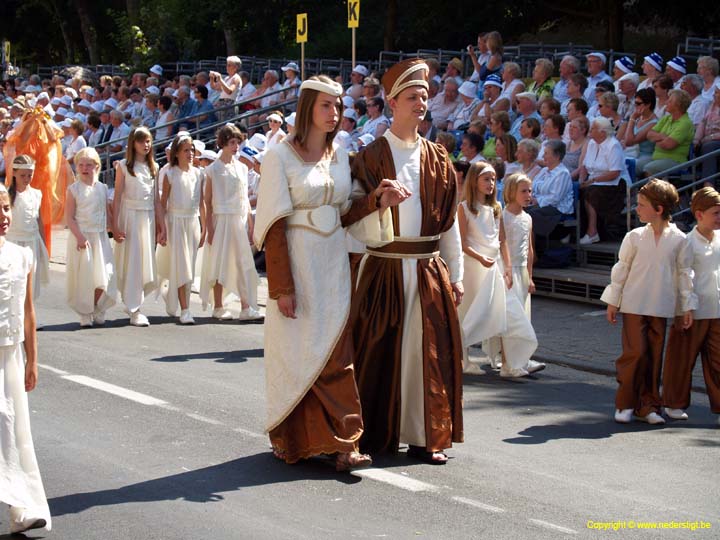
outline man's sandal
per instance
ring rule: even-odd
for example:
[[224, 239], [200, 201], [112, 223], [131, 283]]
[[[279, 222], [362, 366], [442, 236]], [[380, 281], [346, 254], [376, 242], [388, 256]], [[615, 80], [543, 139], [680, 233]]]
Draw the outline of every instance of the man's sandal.
[[335, 460], [336, 472], [347, 472], [356, 469], [368, 467], [372, 464], [372, 460], [370, 456], [366, 454], [361, 454], [355, 451], [347, 453], [337, 453]]
[[407, 452], [407, 456], [411, 458], [416, 459], [425, 463], [433, 465], [443, 465], [447, 463], [449, 457], [443, 452], [428, 452], [425, 448], [418, 446], [410, 445]]

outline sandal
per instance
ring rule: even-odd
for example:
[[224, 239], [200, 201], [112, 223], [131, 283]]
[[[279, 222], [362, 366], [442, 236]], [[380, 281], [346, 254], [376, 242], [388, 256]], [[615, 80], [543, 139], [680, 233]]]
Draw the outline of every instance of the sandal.
[[407, 456], [432, 465], [443, 465], [447, 463], [449, 457], [443, 452], [428, 452], [425, 448], [418, 446], [410, 445], [407, 452]]
[[360, 468], [369, 467], [372, 463], [372, 459], [369, 455], [360, 453], [353, 451], [354, 452], [342, 453], [337, 453], [335, 461], [336, 472], [345, 472]]
[[272, 453], [275, 458], [282, 461], [285, 461], [287, 456], [286, 452], [280, 449], [273, 447], [272, 448]]

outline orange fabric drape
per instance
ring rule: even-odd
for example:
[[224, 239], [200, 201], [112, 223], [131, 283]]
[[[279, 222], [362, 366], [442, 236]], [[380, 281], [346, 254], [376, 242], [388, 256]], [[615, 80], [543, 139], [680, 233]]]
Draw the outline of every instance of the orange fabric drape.
[[12, 177], [12, 161], [17, 155], [26, 154], [33, 158], [36, 163], [31, 185], [43, 193], [40, 213], [44, 226], [48, 252], [51, 253], [51, 226], [63, 220], [66, 186], [73, 181], [73, 173], [67, 161], [62, 154], [61, 139], [63, 135], [62, 130], [52, 123], [48, 115], [39, 107], [25, 112], [20, 123], [9, 135], [4, 151], [6, 167], [6, 184], [10, 184]]

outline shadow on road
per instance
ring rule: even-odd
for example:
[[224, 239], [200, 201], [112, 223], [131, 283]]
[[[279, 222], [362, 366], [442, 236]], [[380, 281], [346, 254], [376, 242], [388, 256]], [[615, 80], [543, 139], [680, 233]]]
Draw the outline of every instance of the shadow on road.
[[213, 360], [218, 363], [241, 363], [245, 362], [250, 358], [263, 358], [264, 354], [263, 349], [249, 349], [247, 350], [207, 352], [197, 353], [190, 353], [182, 355], [170, 355], [151, 359], [151, 361], [168, 363], [185, 362], [196, 360]]
[[222, 493], [240, 490], [248, 487], [308, 480], [340, 482], [350, 484], [360, 482], [361, 479], [347, 474], [337, 473], [321, 460], [309, 460], [290, 466], [281, 463], [268, 452], [263, 452], [204, 468], [112, 489], [92, 492], [70, 494], [50, 499], [49, 504], [53, 517], [82, 512], [93, 507], [115, 505], [136, 502], [150, 502], [178, 500], [200, 503], [218, 502], [224, 499]]

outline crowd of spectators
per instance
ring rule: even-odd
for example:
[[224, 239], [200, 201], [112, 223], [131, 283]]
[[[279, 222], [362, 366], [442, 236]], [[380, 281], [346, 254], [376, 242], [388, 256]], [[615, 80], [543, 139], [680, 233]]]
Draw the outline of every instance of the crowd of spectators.
[[[718, 60], [708, 55], [697, 59], [697, 73], [688, 73], [687, 60], [678, 56], [666, 61], [657, 52], [649, 52], [638, 67], [630, 57], [617, 58], [611, 66], [602, 52], [591, 52], [583, 59], [565, 55], [556, 66], [547, 58], [536, 59], [531, 79], [524, 82], [519, 64], [503, 61], [503, 41], [498, 31], [479, 34], [476, 46], [467, 46], [473, 72], [466, 74], [462, 60], [454, 58], [443, 67], [436, 59], [429, 59], [430, 83], [426, 118], [420, 125], [421, 135], [446, 147], [455, 162], [461, 182], [466, 164], [488, 159], [496, 167], [502, 191], [502, 177], [521, 171], [535, 181], [534, 217], [543, 231], [576, 210], [570, 202], [573, 192], [580, 194], [584, 228], [583, 244], [618, 238], [625, 232], [620, 212], [625, 204], [625, 184], [720, 149], [720, 82]], [[78, 78], [41, 80], [38, 76], [6, 82], [0, 114], [0, 144], [27, 107], [41, 107], [64, 131], [63, 150], [69, 162], [84, 145], [106, 147], [111, 153], [123, 150], [131, 126], [157, 127], [155, 139], [168, 139], [181, 129], [209, 126], [229, 119], [237, 112], [267, 109], [298, 95], [300, 67], [291, 61], [281, 71], [267, 70], [255, 87], [236, 56], [227, 58], [226, 74], [213, 71], [164, 79], [162, 66], [155, 65], [146, 73], [137, 73], [128, 78], [101, 76], [97, 82]], [[374, 73], [362, 65], [355, 65], [347, 82], [338, 141], [352, 153], [383, 134], [393, 122], [379, 81], [383, 73]], [[263, 125], [264, 140], [280, 141], [290, 108], [272, 113], [262, 111], [249, 117], [249, 125]], [[702, 161], [702, 176], [716, 175], [719, 161], [715, 158]]]

